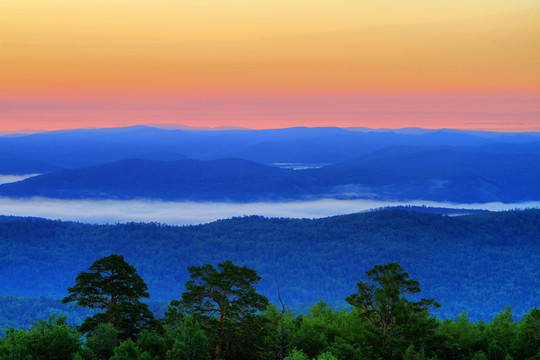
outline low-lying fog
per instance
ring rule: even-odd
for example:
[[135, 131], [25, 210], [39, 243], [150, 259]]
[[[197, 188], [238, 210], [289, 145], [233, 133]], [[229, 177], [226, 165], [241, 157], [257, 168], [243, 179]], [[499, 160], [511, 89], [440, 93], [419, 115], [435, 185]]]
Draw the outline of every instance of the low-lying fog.
[[20, 181], [25, 179], [28, 178], [39, 175], [40, 174], [26, 174], [24, 175], [0, 175], [0, 184], [10, 183]]
[[101, 224], [124, 222], [156, 222], [174, 225], [181, 225], [205, 223], [220, 219], [249, 215], [262, 215], [268, 217], [315, 218], [359, 212], [371, 209], [389, 206], [408, 205], [422, 205], [434, 207], [497, 210], [506, 210], [520, 208], [540, 207], [540, 201], [516, 204], [494, 203], [472, 204], [458, 204], [423, 201], [397, 202], [366, 200], [343, 200], [327, 199], [312, 201], [284, 202], [232, 203], [210, 202], [175, 202], [131, 200], [127, 201], [107, 200], [64, 200], [41, 198], [24, 199], [0, 198], [0, 215], [30, 216]]

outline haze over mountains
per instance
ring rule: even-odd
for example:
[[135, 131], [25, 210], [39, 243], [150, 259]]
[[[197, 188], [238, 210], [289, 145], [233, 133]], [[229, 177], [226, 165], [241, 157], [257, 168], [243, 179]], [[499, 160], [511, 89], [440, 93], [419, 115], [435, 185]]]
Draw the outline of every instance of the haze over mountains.
[[[37, 173], [43, 174], [15, 183], [0, 185], [0, 196], [21, 197], [40, 196], [67, 199], [95, 198], [120, 199], [149, 198], [167, 200], [221, 201], [302, 200], [321, 198], [362, 198], [412, 200], [417, 199], [466, 203], [485, 202], [516, 202], [540, 200], [540, 137], [540, 133], [504, 133], [446, 130], [405, 129], [396, 131], [369, 131], [364, 129], [320, 128], [297, 128], [266, 130], [167, 130], [144, 126], [123, 128], [58, 131], [19, 136], [0, 136], [0, 174], [11, 175]], [[293, 170], [279, 167], [284, 166], [305, 168], [308, 170]]]

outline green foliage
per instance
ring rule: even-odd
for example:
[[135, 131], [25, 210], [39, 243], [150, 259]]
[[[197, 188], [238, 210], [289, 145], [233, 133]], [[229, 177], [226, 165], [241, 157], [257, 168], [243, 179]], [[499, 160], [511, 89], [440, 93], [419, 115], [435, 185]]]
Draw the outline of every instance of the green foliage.
[[[267, 332], [265, 337], [263, 346], [266, 350], [266, 354], [261, 354], [261, 358], [266, 358], [270, 359], [277, 355], [283, 355], [286, 351], [291, 349], [292, 338], [296, 334], [301, 322], [290, 310], [287, 310], [282, 314], [274, 304], [269, 304], [263, 314], [266, 320]], [[282, 315], [283, 317], [283, 335], [282, 332]]]
[[320, 354], [316, 357], [316, 360], [339, 360], [330, 352], [327, 351]]
[[98, 359], [94, 353], [91, 349], [84, 345], [83, 346], [79, 351], [79, 352], [74, 355], [74, 359], [72, 360], [96, 360]]
[[186, 290], [182, 295], [182, 301], [170, 305], [177, 305], [188, 314], [192, 315], [208, 333], [210, 341], [214, 349], [215, 359], [219, 359], [223, 356], [231, 357], [243, 354], [254, 354], [253, 346], [257, 341], [258, 333], [264, 320], [257, 312], [264, 311], [269, 301], [257, 292], [254, 286], [261, 278], [257, 275], [256, 271], [245, 266], [239, 267], [228, 260], [219, 264], [217, 270], [211, 265], [195, 266], [187, 267], [192, 279], [185, 284]]
[[403, 346], [413, 339], [423, 342], [427, 341], [431, 331], [435, 328], [435, 324], [428, 319], [427, 312], [430, 307], [439, 307], [438, 303], [431, 299], [422, 299], [416, 302], [412, 302], [402, 295], [420, 293], [419, 282], [411, 279], [399, 264], [395, 263], [385, 265], [377, 265], [366, 273], [368, 280], [358, 282], [358, 293], [347, 296], [346, 301], [353, 306], [359, 309], [361, 316], [366, 319], [375, 331], [381, 338], [384, 356], [389, 359], [393, 357], [395, 352], [400, 348], [404, 351]]
[[340, 318], [345, 314], [334, 312], [325, 302], [320, 301], [311, 308], [309, 313], [303, 319], [300, 328], [296, 332], [293, 344], [304, 351], [308, 357], [314, 357], [318, 354], [324, 351], [327, 346], [333, 342], [336, 337], [341, 334], [340, 327], [342, 322]]
[[29, 337], [26, 331], [20, 330], [16, 330], [12, 328], [6, 332], [6, 338], [0, 340], [0, 359], [5, 360], [32, 360], [31, 343], [30, 335]]
[[531, 356], [533, 357], [528, 358], [528, 360], [540, 360], [540, 348], [538, 348], [536, 355]]
[[92, 334], [100, 323], [108, 323], [114, 326], [119, 332], [119, 339], [134, 338], [144, 328], [150, 327], [154, 320], [147, 304], [140, 302], [140, 298], [149, 298], [146, 285], [143, 280], [136, 272], [135, 268], [124, 261], [124, 257], [114, 254], [95, 261], [90, 267], [88, 272], [81, 272], [76, 278], [76, 285], [67, 289], [69, 295], [62, 299], [63, 303], [75, 302], [80, 306], [104, 311], [86, 319], [79, 328], [85, 334]]
[[484, 352], [478, 352], [476, 353], [475, 353], [471, 360], [488, 360], [488, 358], [485, 354]]
[[118, 330], [114, 328], [111, 324], [102, 324], [104, 323], [98, 325], [92, 335], [87, 338], [86, 345], [95, 355], [99, 360], [107, 360], [113, 355], [114, 349], [119, 343], [118, 336]]
[[127, 339], [118, 345], [114, 350], [114, 355], [109, 360], [152, 360], [152, 357], [146, 352], [141, 352], [137, 346], [131, 339]]
[[462, 313], [452, 320], [450, 319], [445, 319], [439, 327], [438, 331], [444, 338], [443, 348], [445, 357], [455, 359], [465, 358], [470, 359], [477, 352], [484, 347], [484, 330], [483, 324], [476, 324], [472, 323], [466, 313]]
[[308, 356], [301, 350], [295, 349], [293, 349], [288, 356], [285, 357], [284, 360], [309, 360]]
[[[359, 282], [359, 292], [346, 299], [357, 306], [352, 309], [335, 310], [322, 300], [313, 305], [307, 314], [295, 316], [289, 311], [281, 311], [256, 292], [254, 285], [261, 279], [255, 271], [244, 266], [240, 267], [227, 260], [216, 269], [209, 265], [188, 268], [194, 279], [188, 282], [181, 301], [172, 301], [162, 327], [152, 330], [144, 329], [121, 343], [121, 330], [107, 322], [99, 322], [85, 343], [75, 328], [68, 324], [65, 316], [53, 316], [35, 323], [27, 330], [7, 329], [5, 338], [0, 338], [0, 360], [207, 360], [211, 358], [229, 360], [247, 360], [258, 359], [279, 360], [285, 355], [287, 360], [383, 360], [540, 360], [540, 309], [534, 308], [518, 322], [514, 321], [512, 308], [507, 307], [487, 323], [471, 321], [466, 313], [441, 321], [431, 316], [428, 310], [436, 302], [424, 299], [413, 302], [402, 295], [421, 291], [418, 282], [410, 280], [399, 264], [377, 265], [367, 273], [368, 280]], [[284, 353], [280, 350], [281, 324], [283, 320]]]
[[0, 339], [0, 359], [7, 360], [26, 359], [53, 360], [71, 360], [75, 353], [80, 350], [82, 343], [79, 333], [71, 326], [66, 323], [66, 318], [62, 316], [58, 317], [51, 315], [48, 320], [42, 320], [32, 325], [31, 329], [27, 331], [10, 329], [8, 330], [4, 339]]
[[516, 329], [516, 325], [513, 319], [512, 310], [508, 305], [504, 310], [499, 313], [485, 328], [486, 337], [490, 339], [489, 341], [487, 355], [489, 359], [503, 359], [509, 355], [512, 341], [515, 337]]
[[174, 343], [172, 349], [167, 352], [166, 357], [167, 360], [210, 360], [210, 355], [208, 341], [205, 334], [200, 328], [198, 324], [191, 316], [187, 316], [182, 322], [176, 334]]
[[146, 352], [153, 357], [161, 359], [165, 359], [165, 354], [167, 350], [166, 342], [164, 338], [161, 334], [154, 330], [143, 329], [139, 334], [137, 338], [136, 345], [142, 352]]
[[527, 360], [539, 355], [538, 348], [540, 332], [540, 313], [537, 308], [533, 308], [518, 324], [514, 322], [511, 308], [507, 307], [486, 324], [481, 321], [475, 324], [469, 320], [466, 314], [462, 314], [452, 320], [446, 318], [438, 327], [436, 331], [443, 340], [437, 347], [439, 359], [473, 359], [475, 356], [489, 360], [511, 359], [518, 360]]
[[[354, 342], [350, 342], [338, 336], [339, 337], [334, 338], [333, 342], [329, 344], [326, 348], [331, 354], [335, 355], [336, 358], [342, 360], [352, 360], [361, 358], [361, 349], [358, 348], [358, 343]], [[350, 336], [351, 334], [345, 334]]]
[[525, 360], [533, 357], [535, 354], [540, 358], [540, 308], [534, 308], [529, 311], [529, 313], [523, 317], [517, 325], [515, 336], [511, 346], [514, 357], [517, 360]]
[[405, 360], [437, 360], [436, 356], [432, 358], [427, 358], [424, 353], [423, 351], [417, 351], [415, 350], [414, 345], [411, 344], [407, 349], [404, 354], [402, 359]]

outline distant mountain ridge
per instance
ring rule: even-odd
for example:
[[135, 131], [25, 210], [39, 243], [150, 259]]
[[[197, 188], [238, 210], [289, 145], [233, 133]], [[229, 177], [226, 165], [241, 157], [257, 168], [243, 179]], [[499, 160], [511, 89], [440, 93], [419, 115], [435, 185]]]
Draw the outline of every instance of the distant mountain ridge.
[[141, 198], [166, 200], [219, 201], [238, 201], [243, 202], [293, 200], [308, 200], [322, 198], [354, 199], [363, 198], [386, 200], [428, 200], [464, 203], [487, 202], [516, 202], [540, 200], [540, 155], [525, 153], [499, 153], [483, 152], [478, 148], [467, 149], [437, 148], [408, 148], [390, 148], [338, 164], [312, 169], [298, 171], [269, 166], [242, 159], [158, 161], [134, 159], [115, 162], [89, 167], [57, 171], [30, 178], [14, 183], [0, 185], [0, 196], [19, 197], [41, 196], [54, 198], [73, 199], [91, 198], [98, 199], [132, 199]]
[[325, 183], [340, 186], [347, 184], [375, 190], [379, 197], [387, 196], [402, 199], [427, 199], [439, 201], [464, 202], [516, 202], [540, 199], [540, 153], [510, 152], [506, 153], [485, 151], [482, 147], [464, 148], [401, 148], [387, 149], [345, 162], [327, 167], [321, 175], [325, 177]]
[[[428, 200], [466, 203], [483, 202], [518, 202], [540, 200], [540, 133], [498, 133], [445, 130], [433, 131], [414, 129], [400, 131], [355, 131], [339, 128], [295, 128], [268, 130], [226, 130], [220, 131], [186, 130], [166, 130], [144, 126], [126, 128], [66, 130], [15, 137], [0, 137], [0, 173], [13, 174], [44, 173], [38, 176], [15, 183], [0, 185], [0, 196], [21, 197], [41, 196], [68, 199], [94, 198], [105, 199], [129, 199], [142, 198], [168, 200], [218, 201], [269, 201], [329, 198], [347, 199], [364, 198], [384, 200]], [[271, 166], [280, 163], [306, 165], [307, 170], [297, 171]], [[325, 166], [310, 169], [310, 164], [321, 164]]]
[[340, 128], [309, 128], [301, 127], [281, 129], [257, 130], [168, 130], [145, 126], [133, 126], [120, 128], [63, 130], [16, 136], [0, 136], [0, 159], [18, 159], [22, 161], [37, 161], [47, 163], [57, 168], [77, 168], [128, 159], [139, 159], [168, 161], [184, 159], [211, 160], [226, 158], [240, 158], [269, 165], [275, 163], [324, 163], [333, 164], [341, 162], [392, 146], [451, 146], [456, 147], [495, 144], [521, 144], [540, 141], [540, 133], [512, 133], [478, 132], [451, 130], [419, 130], [415, 129], [356, 131]]

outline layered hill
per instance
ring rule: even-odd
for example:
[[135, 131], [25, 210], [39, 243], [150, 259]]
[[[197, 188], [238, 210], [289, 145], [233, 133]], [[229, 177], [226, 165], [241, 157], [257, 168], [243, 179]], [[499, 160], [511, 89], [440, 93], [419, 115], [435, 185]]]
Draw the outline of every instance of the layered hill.
[[169, 200], [198, 200], [243, 201], [300, 197], [309, 186], [291, 170], [272, 167], [240, 159], [224, 159], [212, 161], [182, 160], [169, 162], [146, 160], [126, 160], [84, 168], [57, 171], [30, 178], [16, 183], [5, 184], [0, 187], [0, 195], [25, 197], [38, 196], [67, 199], [93, 198], [104, 199], [123, 199], [146, 198]]
[[37, 196], [67, 199], [95, 198], [100, 199], [146, 199], [209, 201], [238, 201], [242, 202], [261, 201], [302, 200], [322, 198], [354, 199], [363, 198], [386, 200], [427, 200], [466, 203], [499, 202], [520, 202], [540, 200], [540, 142], [508, 145], [505, 150], [502, 146], [486, 145], [470, 147], [390, 147], [340, 163], [313, 169], [295, 171], [261, 164], [241, 159], [157, 161], [149, 160], [124, 160], [95, 166], [55, 171], [14, 183], [0, 185], [0, 196], [19, 197], [30, 197]]
[[35, 160], [23, 160], [16, 158], [0, 158], [0, 174], [16, 175], [35, 174], [44, 173], [53, 171], [61, 169], [60, 167], [52, 164], [45, 161]]
[[277, 286], [292, 308], [307, 304], [311, 305], [322, 299], [336, 306], [343, 306], [345, 297], [356, 291], [356, 285], [374, 265], [397, 262], [422, 286], [422, 297], [437, 299], [442, 305], [439, 314], [448, 318], [466, 310], [473, 319], [490, 319], [506, 305], [512, 306], [517, 317], [538, 304], [540, 292], [540, 210], [530, 210], [457, 216], [448, 216], [395, 209], [389, 209], [365, 213], [311, 220], [246, 217], [219, 221], [205, 225], [181, 227], [151, 224], [90, 225], [33, 218], [0, 217], [0, 295], [63, 297], [79, 272], [86, 270], [96, 259], [113, 253], [122, 254], [138, 271], [148, 284], [152, 300], [179, 299], [189, 276], [186, 268], [191, 265], [216, 264], [226, 259], [254, 268], [262, 277], [259, 290], [273, 301], [277, 301]]
[[[457, 147], [496, 144], [522, 144], [540, 140], [540, 133], [511, 133], [479, 132], [448, 130], [390, 130], [374, 131], [370, 130], [356, 131], [339, 128], [296, 128], [265, 130], [231, 130], [211, 131], [189, 130], [168, 130], [145, 126], [135, 126], [123, 128], [64, 130], [17, 136], [0, 136], [0, 159], [17, 159], [21, 161], [38, 161], [59, 168], [76, 168], [135, 158], [139, 159], [169, 161], [187, 158], [201, 160], [207, 160], [225, 158], [240, 158], [270, 165], [276, 163], [302, 163], [333, 164], [345, 161], [392, 146], [450, 146]], [[38, 162], [33, 170], [26, 162], [22, 169], [13, 169], [3, 174], [40, 173], [45, 169]]]
[[310, 170], [320, 182], [326, 185], [334, 196], [342, 193], [344, 197], [365, 197], [374, 196], [378, 198], [405, 199], [418, 199], [469, 203], [480, 202], [517, 202], [540, 199], [540, 143], [510, 146], [505, 150], [483, 146], [462, 148], [440, 147], [397, 147], [389, 148], [319, 170]]

